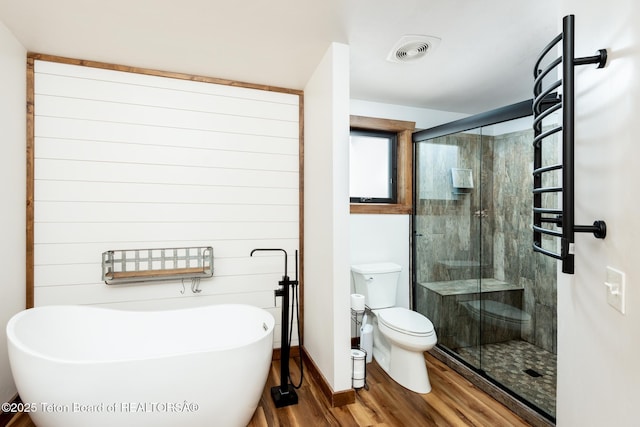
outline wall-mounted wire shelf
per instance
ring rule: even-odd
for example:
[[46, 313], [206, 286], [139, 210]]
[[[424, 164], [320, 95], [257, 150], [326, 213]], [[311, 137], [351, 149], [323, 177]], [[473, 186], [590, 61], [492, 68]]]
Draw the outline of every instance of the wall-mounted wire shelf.
[[[598, 220], [591, 225], [576, 225], [574, 215], [574, 67], [580, 65], [597, 64], [597, 68], [604, 68], [607, 58], [607, 51], [601, 48], [595, 56], [575, 58], [574, 37], [575, 19], [573, 15], [563, 17], [563, 31], [543, 49], [534, 66], [534, 93], [533, 110], [534, 120], [533, 124], [534, 136], [533, 143], [534, 149], [533, 182], [533, 250], [562, 261], [562, 272], [570, 274], [574, 274], [574, 257], [572, 250], [575, 232], [589, 232], [602, 239], [606, 237], [606, 225], [604, 221]], [[543, 165], [542, 145], [550, 136], [562, 131], [562, 160], [559, 164]], [[543, 120], [558, 110], [562, 110], [562, 124], [543, 131]], [[560, 253], [542, 247], [542, 234], [560, 239]], [[561, 208], [544, 204], [543, 194], [561, 194]], [[561, 172], [560, 185], [544, 186], [543, 177], [549, 176], [555, 171]], [[543, 88], [543, 79], [562, 66], [562, 77]], [[550, 61], [546, 66], [542, 67], [542, 63], [549, 55], [553, 48], [561, 44], [562, 55]], [[556, 95], [561, 86], [561, 96]]]
[[107, 285], [139, 282], [182, 279], [191, 279], [208, 278], [213, 276], [213, 247], [182, 247], [178, 248], [134, 249], [110, 250], [102, 253], [102, 279]]

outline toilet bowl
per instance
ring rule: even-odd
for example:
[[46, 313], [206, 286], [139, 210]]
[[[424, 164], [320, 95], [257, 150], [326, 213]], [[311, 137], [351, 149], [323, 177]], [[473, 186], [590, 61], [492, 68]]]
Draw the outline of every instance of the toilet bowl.
[[400, 307], [393, 307], [384, 309], [372, 310], [373, 316], [374, 335], [373, 356], [385, 372], [397, 382], [406, 388], [418, 393], [429, 393], [431, 388], [423, 352], [432, 349], [437, 341], [433, 325], [427, 318], [416, 312]]
[[437, 341], [436, 333], [430, 320], [421, 314], [403, 307], [396, 307], [396, 289], [401, 266], [391, 263], [352, 265], [352, 273], [356, 292], [365, 296], [365, 306], [372, 315], [370, 320], [373, 327], [373, 357], [383, 370], [395, 381], [409, 390], [419, 393], [429, 393], [431, 388], [423, 352], [433, 348]]

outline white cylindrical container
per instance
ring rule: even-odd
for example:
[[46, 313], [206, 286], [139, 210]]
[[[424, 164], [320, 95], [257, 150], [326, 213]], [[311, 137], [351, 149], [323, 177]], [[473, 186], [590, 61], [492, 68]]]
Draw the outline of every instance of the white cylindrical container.
[[373, 347], [373, 326], [370, 324], [365, 324], [361, 329], [361, 341], [360, 346], [366, 353], [366, 363], [371, 363], [372, 359]]
[[352, 386], [357, 389], [365, 386], [365, 371], [366, 367], [365, 360], [365, 352], [361, 350], [357, 349], [351, 349], [352, 371]]
[[356, 312], [364, 312], [365, 308], [365, 299], [364, 295], [358, 294], [351, 294], [351, 309]]

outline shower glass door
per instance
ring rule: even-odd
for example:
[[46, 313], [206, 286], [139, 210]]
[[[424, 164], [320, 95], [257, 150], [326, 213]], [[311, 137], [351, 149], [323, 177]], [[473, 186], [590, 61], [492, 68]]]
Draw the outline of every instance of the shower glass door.
[[413, 251], [414, 261], [414, 308], [432, 321], [436, 330], [439, 346], [476, 369], [478, 373], [494, 381], [549, 418], [555, 418], [556, 350], [556, 261], [533, 252], [532, 245], [532, 144], [531, 116], [423, 140], [415, 143], [415, 202]]
[[[487, 213], [482, 206], [483, 183], [480, 176], [482, 172], [482, 136], [478, 128], [472, 131], [452, 134], [419, 143], [415, 147], [416, 173], [415, 179], [414, 262], [416, 283], [414, 299], [417, 311], [427, 316], [432, 322], [436, 330], [439, 345], [451, 350], [468, 349], [464, 357], [466, 361], [476, 367], [480, 368], [480, 329], [476, 321], [470, 321], [469, 302], [478, 300], [481, 290], [481, 280], [484, 263], [480, 229], [482, 225], [481, 216]], [[466, 175], [467, 179], [459, 179], [459, 175]]]

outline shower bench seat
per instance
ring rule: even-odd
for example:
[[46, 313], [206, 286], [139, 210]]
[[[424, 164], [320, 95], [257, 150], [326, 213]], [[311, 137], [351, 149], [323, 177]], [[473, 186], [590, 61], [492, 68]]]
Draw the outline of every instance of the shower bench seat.
[[469, 313], [469, 304], [474, 301], [494, 301], [502, 305], [522, 310], [524, 287], [512, 284], [492, 278], [484, 278], [480, 280], [472, 279], [436, 282], [417, 283], [416, 290], [417, 311], [428, 317], [434, 325], [438, 338], [438, 343], [451, 349], [505, 341], [521, 338], [522, 331], [518, 329], [484, 325], [480, 327], [478, 320]]

